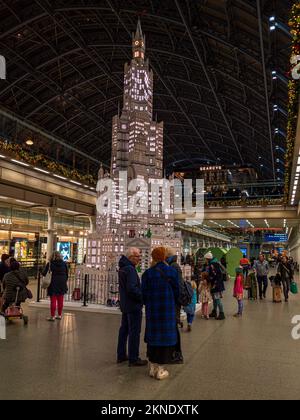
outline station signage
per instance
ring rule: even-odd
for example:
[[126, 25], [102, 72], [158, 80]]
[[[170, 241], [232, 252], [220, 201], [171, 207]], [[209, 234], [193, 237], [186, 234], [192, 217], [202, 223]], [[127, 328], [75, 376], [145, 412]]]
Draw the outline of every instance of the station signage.
[[12, 219], [10, 218], [0, 217], [0, 226], [1, 224], [4, 225], [12, 225]]
[[264, 237], [264, 241], [267, 242], [287, 242], [288, 240], [288, 236], [285, 234], [265, 234]]

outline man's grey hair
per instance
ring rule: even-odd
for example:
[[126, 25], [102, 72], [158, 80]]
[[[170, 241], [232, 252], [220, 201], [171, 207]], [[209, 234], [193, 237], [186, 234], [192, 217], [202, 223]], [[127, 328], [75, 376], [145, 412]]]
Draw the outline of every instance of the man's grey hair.
[[126, 255], [127, 259], [128, 258], [132, 256], [132, 255], [136, 253], [140, 253], [140, 249], [136, 247], [131, 247], [127, 250]]

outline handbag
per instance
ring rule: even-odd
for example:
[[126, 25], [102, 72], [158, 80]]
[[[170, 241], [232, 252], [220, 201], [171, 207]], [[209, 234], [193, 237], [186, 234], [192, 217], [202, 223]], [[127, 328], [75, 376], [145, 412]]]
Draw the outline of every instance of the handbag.
[[42, 289], [46, 289], [50, 286], [52, 278], [52, 273], [50, 269], [50, 263], [49, 265], [49, 269], [46, 275], [42, 277], [42, 281], [41, 286]]
[[26, 287], [27, 298], [29, 299], [33, 299], [33, 295], [31, 291], [31, 290]]
[[290, 290], [292, 294], [298, 294], [298, 287], [297, 283], [293, 281], [291, 284]]

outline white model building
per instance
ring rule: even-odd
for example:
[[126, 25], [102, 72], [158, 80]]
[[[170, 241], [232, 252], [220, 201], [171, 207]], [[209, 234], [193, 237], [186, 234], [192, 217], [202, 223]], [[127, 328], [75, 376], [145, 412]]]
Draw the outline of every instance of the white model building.
[[[144, 179], [148, 185], [149, 179], [161, 180], [163, 176], [163, 123], [153, 122], [153, 73], [149, 66], [149, 61], [145, 59], [145, 38], [142, 32], [140, 22], [138, 22], [137, 30], [133, 37], [132, 45], [133, 57], [130, 64], [125, 64], [123, 107], [121, 114], [114, 117], [112, 127], [112, 152], [110, 173], [105, 173], [101, 167], [98, 175], [99, 179], [110, 178], [116, 182], [119, 178], [120, 171], [126, 171], [128, 175], [128, 182], [133, 179]], [[104, 272], [115, 271], [120, 256], [130, 247], [137, 247], [141, 249], [142, 253], [141, 271], [147, 269], [151, 262], [151, 250], [158, 245], [172, 246], [180, 257], [182, 246], [181, 232], [174, 232], [174, 217], [173, 213], [174, 191], [171, 190], [171, 199], [170, 214], [154, 214], [150, 211], [146, 214], [133, 215], [130, 211], [126, 214], [122, 213], [118, 204], [113, 214], [97, 214], [96, 232], [88, 237], [87, 261], [87, 267], [93, 267]], [[117, 198], [121, 198], [123, 193], [117, 184], [116, 190]], [[150, 190], [148, 199], [150, 204], [152, 199]]]

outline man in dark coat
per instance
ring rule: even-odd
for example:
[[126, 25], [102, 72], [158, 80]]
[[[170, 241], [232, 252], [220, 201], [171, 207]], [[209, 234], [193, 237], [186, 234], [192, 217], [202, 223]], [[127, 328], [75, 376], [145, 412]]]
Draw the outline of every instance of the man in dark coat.
[[[139, 356], [140, 338], [142, 319], [142, 312], [143, 302], [140, 279], [137, 273], [136, 268], [140, 261], [140, 250], [136, 248], [130, 248], [125, 256], [122, 256], [119, 262], [119, 281], [120, 303], [120, 308], [122, 312], [122, 320], [119, 332], [117, 355], [117, 362], [121, 363], [129, 360], [129, 366], [145, 366], [148, 362], [145, 360], [141, 360]], [[128, 357], [126, 350], [128, 340]]]

